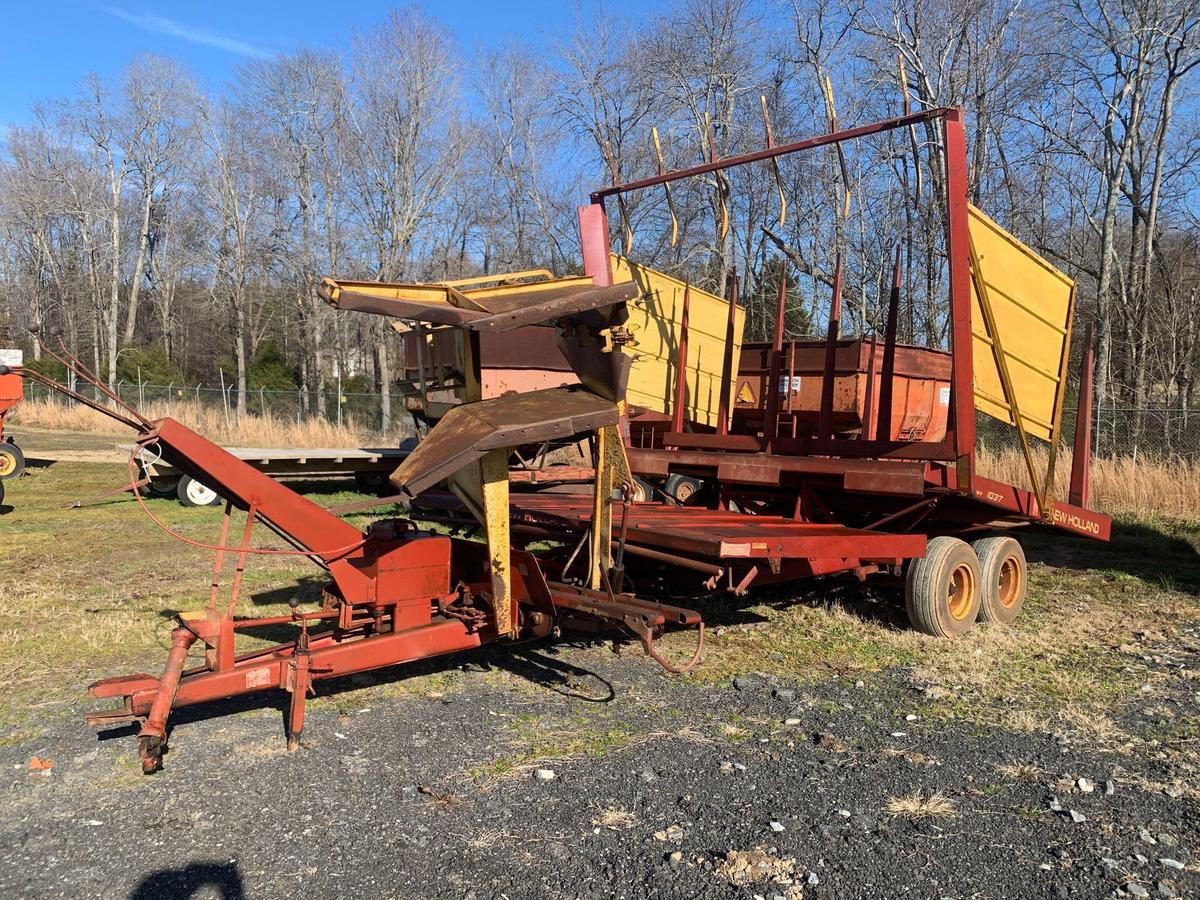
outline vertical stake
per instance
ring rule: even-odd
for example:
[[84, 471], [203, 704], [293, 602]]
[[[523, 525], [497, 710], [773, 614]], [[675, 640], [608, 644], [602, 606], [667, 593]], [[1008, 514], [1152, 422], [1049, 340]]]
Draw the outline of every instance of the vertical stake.
[[842, 257], [839, 249], [836, 258], [832, 294], [822, 381], [822, 394], [818, 422], [818, 439], [825, 441], [832, 440], [832, 416], [836, 355], [836, 343], [840, 329], [841, 300], [842, 290]]
[[730, 417], [730, 394], [734, 387], [730, 383], [734, 378], [733, 365], [735, 324], [738, 301], [738, 279], [736, 267], [732, 272], [732, 280], [728, 305], [728, 314], [723, 351], [717, 428], [718, 434], [725, 435], [729, 433]]
[[678, 433], [683, 431], [684, 417], [684, 407], [686, 399], [688, 337], [690, 297], [690, 282], [685, 282], [682, 305], [677, 362], [677, 379], [675, 401], [672, 412], [672, 431]]
[[888, 441], [892, 439], [891, 434], [895, 368], [895, 357], [897, 336], [898, 312], [902, 274], [901, 269], [901, 250], [898, 243], [896, 247], [892, 282], [885, 331], [885, 341], [879, 393], [879, 414], [877, 434], [880, 440]]
[[787, 287], [787, 271], [785, 267], [782, 271], [778, 290], [772, 347], [768, 368], [765, 404], [765, 415], [763, 427], [763, 435], [767, 442], [767, 449], [771, 450], [778, 431], [778, 414], [780, 387], [780, 373], [786, 309]]
[[1094, 336], [1094, 322], [1089, 322], [1086, 332], [1081, 371], [1069, 494], [1069, 503], [1086, 509], [1089, 502], [1089, 477], [1092, 429], [1092, 414], [1095, 353], [1093, 342]]

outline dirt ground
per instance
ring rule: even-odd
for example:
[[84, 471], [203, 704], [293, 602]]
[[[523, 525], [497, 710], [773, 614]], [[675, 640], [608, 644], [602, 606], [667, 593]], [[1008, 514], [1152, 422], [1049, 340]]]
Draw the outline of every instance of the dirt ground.
[[[1012, 628], [979, 628], [962, 640], [943, 643], [908, 632], [893, 599], [825, 581], [804, 589], [700, 601], [711, 635], [702, 669], [685, 678], [667, 676], [633, 646], [575, 640], [468, 654], [318, 685], [300, 750], [284, 749], [280, 696], [269, 695], [178, 712], [164, 772], [143, 778], [129, 729], [95, 733], [83, 724], [86, 684], [95, 678], [160, 668], [173, 611], [198, 607], [207, 593], [208, 554], [173, 542], [125, 499], [71, 511], [63, 505], [119, 483], [123, 466], [74, 454], [101, 454], [118, 441], [33, 433], [20, 436], [34, 462], [28, 477], [9, 483], [0, 527], [0, 895], [16, 897], [400, 897], [405, 898], [664, 897], [1019, 897], [1193, 896], [1200, 890], [1200, 525], [1123, 521], [1108, 547], [1029, 533], [1024, 539], [1032, 564], [1027, 610]], [[301, 562], [258, 561], [247, 575], [248, 607], [263, 613], [316, 594], [320, 573]], [[214, 537], [220, 513], [154, 499], [154, 513], [188, 536]], [[311, 496], [327, 506], [358, 496], [329, 482]], [[668, 652], [684, 655], [689, 636], [669, 639]]]

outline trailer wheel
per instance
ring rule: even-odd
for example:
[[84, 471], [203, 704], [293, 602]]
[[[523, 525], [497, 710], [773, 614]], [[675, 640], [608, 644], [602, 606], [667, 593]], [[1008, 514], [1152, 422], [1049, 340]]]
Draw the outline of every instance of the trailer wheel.
[[980, 621], [1009, 625], [1022, 610], [1027, 584], [1027, 563], [1022, 547], [1016, 539], [1006, 536], [994, 536], [973, 541], [972, 546], [980, 562], [981, 584]]
[[704, 483], [701, 479], [685, 475], [673, 474], [667, 478], [663, 492], [673, 499], [680, 505], [686, 505], [696, 497], [704, 488]]
[[19, 477], [25, 471], [25, 459], [21, 450], [16, 444], [9, 442], [0, 442], [0, 479]]
[[366, 472], [364, 471], [354, 472], [354, 478], [360, 489], [364, 492], [369, 493], [373, 492], [377, 493], [383, 490], [388, 484], [388, 477], [387, 473], [374, 471]]
[[183, 475], [179, 480], [176, 490], [177, 495], [183, 506], [192, 507], [215, 506], [221, 501], [219, 495], [209, 487], [187, 475]]
[[656, 490], [654, 486], [647, 480], [638, 476], [634, 476], [630, 499], [635, 502], [649, 502], [653, 500]]
[[916, 630], [936, 637], [951, 637], [964, 634], [973, 627], [980, 609], [980, 563], [971, 547], [960, 539], [947, 536], [938, 536], [928, 541], [926, 557], [912, 560], [907, 574], [905, 590], [906, 608], [910, 622]]
[[154, 476], [149, 478], [148, 487], [151, 494], [157, 497], [169, 497], [174, 494], [178, 497], [178, 489], [181, 476]]

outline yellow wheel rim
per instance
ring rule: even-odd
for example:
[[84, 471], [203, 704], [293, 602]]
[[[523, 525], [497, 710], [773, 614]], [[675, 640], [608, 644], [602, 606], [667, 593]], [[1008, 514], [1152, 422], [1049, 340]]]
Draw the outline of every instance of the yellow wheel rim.
[[16, 468], [16, 459], [14, 455], [4, 450], [0, 450], [0, 477], [5, 477], [13, 473]]
[[948, 609], [951, 616], [958, 621], [964, 620], [972, 609], [976, 588], [974, 573], [969, 565], [963, 564], [955, 568], [950, 577], [948, 595]]
[[1001, 605], [1005, 608], [1010, 608], [1016, 603], [1021, 592], [1023, 576], [1017, 559], [1011, 556], [1006, 558], [1000, 568], [998, 588], [998, 598]]

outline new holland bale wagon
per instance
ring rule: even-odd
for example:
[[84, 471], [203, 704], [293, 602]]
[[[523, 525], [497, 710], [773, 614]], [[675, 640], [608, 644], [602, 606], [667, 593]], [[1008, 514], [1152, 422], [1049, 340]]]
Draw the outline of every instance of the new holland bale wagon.
[[[411, 518], [384, 519], [361, 531], [169, 418], [151, 422], [113, 395], [99, 403], [31, 371], [0, 367], [41, 381], [131, 427], [137, 435], [129, 473], [136, 480], [138, 453], [150, 453], [217, 492], [227, 502], [220, 534], [207, 543], [177, 534], [133, 491], [156, 526], [215, 554], [209, 599], [203, 610], [180, 613], [163, 673], [120, 676], [92, 684], [92, 697], [118, 699], [117, 708], [88, 716], [97, 725], [137, 722], [144, 770], [160, 767], [173, 708], [272, 689], [288, 693], [288, 746], [296, 747], [314, 681], [519, 639], [548, 637], [571, 625], [622, 629], [671, 671], [684, 671], [702, 661], [704, 626], [699, 613], [626, 590], [626, 569], [643, 560], [740, 593], [758, 584], [837, 574], [904, 581], [909, 618], [919, 630], [945, 636], [965, 633], [978, 618], [1005, 623], [1019, 612], [1026, 584], [1024, 557], [1010, 531], [1023, 525], [1107, 540], [1110, 520], [1086, 508], [1090, 355], [1085, 354], [1069, 499], [1053, 496], [1055, 452], [1061, 439], [1074, 299], [1074, 284], [969, 205], [961, 110], [936, 109], [761, 150], [599, 190], [579, 213], [584, 275], [560, 278], [522, 272], [487, 289], [460, 284], [378, 284], [325, 279], [318, 292], [338, 309], [388, 316], [423, 335], [452, 333], [441, 374], [455, 394], [390, 478], [405, 497], [420, 503], [444, 488], [484, 538], [476, 542], [423, 531]], [[945, 223], [937, 255], [946, 268], [945, 297], [920, 297], [945, 306], [946, 341], [922, 347], [897, 340], [905, 298], [897, 263], [883, 329], [846, 342], [840, 334], [842, 265], [834, 269], [826, 340], [785, 342], [786, 285], [781, 283], [771, 346], [743, 346], [746, 313], [734, 294], [724, 299], [612, 253], [605, 199], [720, 173], [916, 126], [937, 136]], [[281, 553], [307, 557], [330, 578], [316, 606], [269, 618], [237, 615], [243, 572], [254, 556]], [[485, 394], [484, 342], [525, 328], [547, 329], [575, 377], [523, 390]], [[514, 450], [586, 439], [593, 471], [589, 491], [510, 491], [509, 467]], [[976, 413], [996, 417], [1013, 427], [1026, 459], [1029, 485], [1002, 484], [977, 472]], [[690, 658], [672, 663], [660, 656], [655, 639], [668, 627], [694, 628], [698, 640]], [[295, 638], [261, 649], [238, 648], [240, 632], [291, 625]], [[64, 347], [55, 356], [103, 395], [104, 386]], [[281, 537], [285, 547], [260, 547], [252, 538], [257, 523]], [[634, 500], [639, 480], [651, 484], [653, 500]], [[1043, 467], [1031, 444], [1038, 438], [1049, 444]]]

